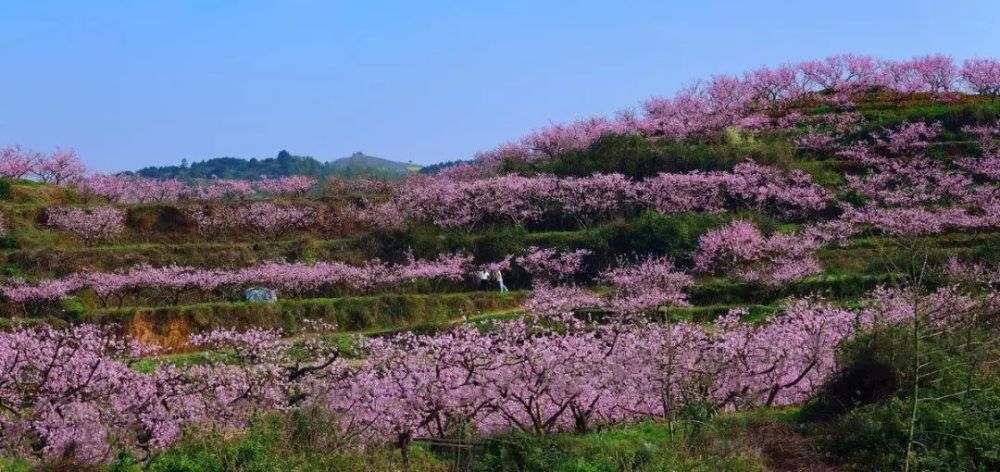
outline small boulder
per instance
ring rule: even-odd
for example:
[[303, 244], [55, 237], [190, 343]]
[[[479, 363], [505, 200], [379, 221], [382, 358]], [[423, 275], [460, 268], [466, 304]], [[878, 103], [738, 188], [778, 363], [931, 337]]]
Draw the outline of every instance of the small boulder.
[[245, 289], [244, 293], [244, 297], [247, 302], [257, 302], [272, 303], [277, 301], [277, 292], [272, 289], [264, 287], [253, 287]]

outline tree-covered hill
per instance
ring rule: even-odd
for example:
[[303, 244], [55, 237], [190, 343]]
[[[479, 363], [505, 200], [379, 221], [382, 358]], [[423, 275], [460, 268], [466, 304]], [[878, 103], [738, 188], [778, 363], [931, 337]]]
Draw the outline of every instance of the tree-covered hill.
[[311, 156], [294, 155], [283, 149], [276, 157], [260, 159], [254, 158], [219, 157], [187, 164], [186, 159], [181, 165], [149, 167], [138, 170], [136, 174], [146, 178], [191, 180], [196, 179], [257, 179], [263, 177], [280, 177], [298, 175], [318, 177], [335, 175], [349, 177], [366, 176], [392, 179], [418, 171], [420, 166], [367, 155], [360, 152], [328, 162], [323, 162]]

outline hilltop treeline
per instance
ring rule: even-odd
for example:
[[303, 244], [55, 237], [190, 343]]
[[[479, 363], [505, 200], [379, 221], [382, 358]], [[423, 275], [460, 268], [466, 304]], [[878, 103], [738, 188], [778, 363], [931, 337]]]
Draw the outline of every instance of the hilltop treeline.
[[257, 179], [263, 177], [280, 177], [298, 175], [319, 177], [328, 176], [339, 176], [350, 177], [361, 176], [394, 179], [409, 172], [406, 164], [376, 158], [358, 153], [349, 157], [329, 162], [323, 162], [311, 156], [294, 155], [283, 149], [276, 157], [260, 159], [254, 158], [219, 157], [191, 163], [183, 162], [179, 165], [146, 167], [134, 173], [145, 178], [190, 180], [199, 179]]

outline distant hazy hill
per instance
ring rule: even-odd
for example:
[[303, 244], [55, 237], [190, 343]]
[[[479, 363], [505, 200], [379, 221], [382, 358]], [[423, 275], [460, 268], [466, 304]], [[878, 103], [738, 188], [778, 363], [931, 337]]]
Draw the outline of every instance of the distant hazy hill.
[[334, 174], [343, 175], [353, 175], [362, 174], [373, 171], [380, 172], [389, 172], [404, 175], [410, 173], [419, 171], [421, 166], [412, 164], [399, 162], [373, 156], [367, 155], [361, 152], [357, 152], [349, 156], [332, 161], [325, 165], [332, 170]]
[[230, 157], [215, 158], [189, 164], [184, 160], [181, 165], [170, 166], [148, 167], [139, 170], [135, 174], [152, 178], [178, 178], [183, 180], [205, 178], [228, 178], [255, 179], [265, 175], [272, 177], [295, 175], [325, 176], [330, 175], [353, 176], [369, 176], [392, 178], [421, 170], [420, 166], [367, 155], [360, 152], [329, 162], [322, 162], [312, 157], [292, 155], [286, 151], [281, 151], [275, 158], [255, 159], [246, 159]]

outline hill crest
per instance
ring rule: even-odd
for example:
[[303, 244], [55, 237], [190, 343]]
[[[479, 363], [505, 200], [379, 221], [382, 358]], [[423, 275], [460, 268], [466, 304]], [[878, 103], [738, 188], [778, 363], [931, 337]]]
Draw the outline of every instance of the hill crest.
[[393, 178], [417, 171], [422, 167], [416, 165], [368, 155], [360, 152], [328, 162], [324, 162], [310, 156], [294, 155], [283, 149], [276, 157], [261, 159], [254, 158], [218, 157], [188, 164], [186, 160], [179, 165], [153, 166], [140, 169], [134, 173], [147, 178], [169, 179], [174, 178], [185, 180], [222, 178], [227, 179], [257, 179], [263, 176], [272, 177], [280, 177], [294, 175], [302, 175], [318, 177], [334, 175], [343, 176], [368, 176], [386, 178]]

